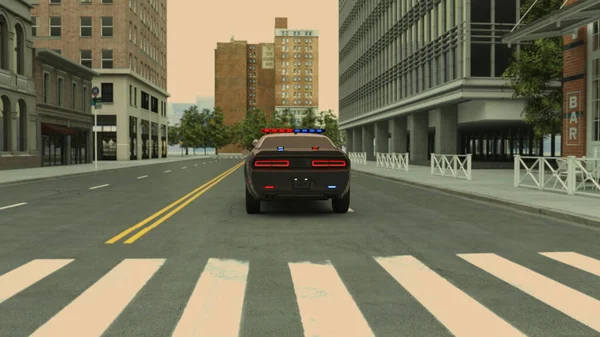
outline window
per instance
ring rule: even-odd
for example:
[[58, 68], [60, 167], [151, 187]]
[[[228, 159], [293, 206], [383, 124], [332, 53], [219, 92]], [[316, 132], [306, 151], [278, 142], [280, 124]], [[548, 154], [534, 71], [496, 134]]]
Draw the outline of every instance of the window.
[[102, 69], [112, 69], [113, 67], [113, 50], [102, 50]]
[[52, 4], [61, 4], [61, 0], [50, 0], [49, 3]]
[[131, 85], [129, 85], [129, 102], [130, 106], [133, 106], [133, 86]]
[[472, 58], [471, 63], [471, 76], [476, 77], [491, 77], [491, 44], [487, 44], [471, 43], [471, 51], [472, 55], [477, 55], [477, 58]]
[[130, 53], [129, 56], [129, 69], [132, 70], [133, 68], [133, 54]]
[[132, 41], [133, 29], [133, 25], [131, 21], [129, 23], [129, 41]]
[[149, 110], [149, 94], [143, 91], [141, 91], [141, 108], [147, 110]]
[[89, 103], [87, 102], [88, 96], [88, 90], [87, 86], [83, 86], [82, 104], [82, 110], [85, 112], [89, 111], [88, 109]]
[[63, 78], [59, 77], [58, 76], [57, 83], [57, 106], [63, 106], [64, 86], [64, 82]]
[[92, 68], [92, 51], [90, 50], [80, 50], [80, 63], [85, 66], [89, 68]]
[[80, 17], [80, 36], [83, 37], [91, 37], [92, 35], [92, 18], [90, 17]]
[[512, 61], [514, 49], [505, 44], [495, 44], [495, 57], [494, 61], [495, 65], [495, 77], [501, 77]]
[[[491, 5], [490, 0], [472, 0], [471, 5], [471, 21], [475, 23], [487, 23], [491, 22]], [[502, 6], [506, 6], [505, 1], [502, 1]], [[515, 2], [513, 1], [507, 1], [510, 2]]]
[[102, 0], [102, 4], [112, 4], [113, 2], [113, 0]]
[[102, 102], [105, 103], [114, 103], [113, 90], [113, 83], [101, 83], [101, 92]]
[[72, 99], [71, 106], [73, 110], [77, 109], [77, 88], [77, 84], [78, 83], [74, 82], [72, 84], [72, 92], [71, 99]]
[[80, 3], [92, 3], [92, 0], [80, 0]]
[[54, 16], [49, 18], [50, 32], [50, 36], [53, 37], [60, 37], [61, 35], [61, 17], [59, 16]]
[[40, 19], [36, 16], [32, 16], [32, 36], [38, 36], [39, 32], [40, 26], [38, 19]]
[[134, 32], [133, 39], [134, 45], [137, 45], [137, 37], [138, 35], [137, 26], [134, 25]]
[[102, 28], [102, 36], [105, 37], [112, 37], [113, 35], [113, 17], [103, 17], [101, 18]]
[[49, 104], [50, 84], [50, 74], [45, 72], [44, 71], [43, 79], [44, 77], [43, 90], [43, 102], [47, 104]]
[[158, 99], [155, 97], [151, 97], [151, 111], [155, 113], [158, 113]]
[[137, 88], [134, 88], [134, 107], [137, 107]]

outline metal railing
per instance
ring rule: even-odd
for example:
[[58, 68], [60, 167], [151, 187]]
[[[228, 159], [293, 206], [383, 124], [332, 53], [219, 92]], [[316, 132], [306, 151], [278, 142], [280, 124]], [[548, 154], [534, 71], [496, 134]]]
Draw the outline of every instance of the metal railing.
[[515, 155], [514, 160], [514, 188], [523, 187], [549, 191], [562, 192], [571, 195], [585, 195], [589, 196], [600, 197], [600, 158], [574, 157], [576, 156], [562, 157], [545, 157], [525, 156]]
[[439, 154], [431, 153], [431, 175], [435, 175], [472, 180], [472, 155], [470, 154], [461, 155], [453, 154]]
[[367, 153], [365, 152], [348, 152], [348, 155], [350, 159], [352, 164], [361, 164], [366, 165], [367, 163]]
[[376, 153], [376, 166], [380, 167], [403, 170], [404, 172], [409, 170], [409, 153]]

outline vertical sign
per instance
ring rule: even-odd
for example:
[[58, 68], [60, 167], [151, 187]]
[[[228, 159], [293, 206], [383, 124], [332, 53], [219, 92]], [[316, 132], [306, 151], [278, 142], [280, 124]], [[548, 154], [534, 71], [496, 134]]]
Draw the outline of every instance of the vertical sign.
[[567, 106], [564, 124], [565, 126], [565, 131], [562, 137], [566, 137], [566, 146], [576, 146], [581, 145], [582, 127], [581, 118], [583, 114], [581, 102], [581, 97], [580, 92], [573, 92], [567, 94], [567, 100], [566, 104]]
[[262, 69], [274, 69], [274, 44], [266, 44], [262, 46]]

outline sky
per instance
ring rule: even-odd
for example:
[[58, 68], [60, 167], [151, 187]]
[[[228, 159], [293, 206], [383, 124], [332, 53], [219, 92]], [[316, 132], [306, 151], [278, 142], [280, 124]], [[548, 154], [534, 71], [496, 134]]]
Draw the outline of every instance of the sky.
[[320, 60], [319, 65], [319, 106], [321, 111], [331, 109], [338, 113], [338, 1], [330, 0], [226, 0], [208, 1], [186, 0], [168, 0], [167, 37], [168, 58], [167, 62], [169, 102], [194, 103], [197, 96], [214, 96], [214, 50], [218, 42], [228, 42], [232, 34], [236, 40], [245, 40], [250, 43], [273, 42], [274, 34], [275, 17], [288, 17], [288, 29], [317, 29], [319, 33]]

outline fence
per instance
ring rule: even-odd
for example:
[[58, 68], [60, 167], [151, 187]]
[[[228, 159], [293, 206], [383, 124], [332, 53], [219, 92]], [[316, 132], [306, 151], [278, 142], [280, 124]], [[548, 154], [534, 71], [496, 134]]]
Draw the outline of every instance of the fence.
[[[523, 187], [549, 191], [562, 192], [571, 195], [582, 195], [600, 197], [600, 158], [595, 157], [591, 158], [570, 156], [568, 157], [545, 157], [525, 156], [515, 155], [514, 160], [514, 188]], [[526, 179], [532, 183], [527, 184]], [[524, 169], [525, 174], [521, 174]]]
[[376, 166], [380, 167], [403, 170], [404, 172], [409, 170], [409, 153], [376, 153]]
[[451, 154], [439, 154], [431, 153], [431, 175], [445, 176], [470, 180], [472, 179], [472, 155], [470, 154], [461, 155]]
[[348, 155], [350, 159], [352, 164], [361, 164], [366, 165], [367, 163], [367, 156], [366, 152], [349, 152]]

